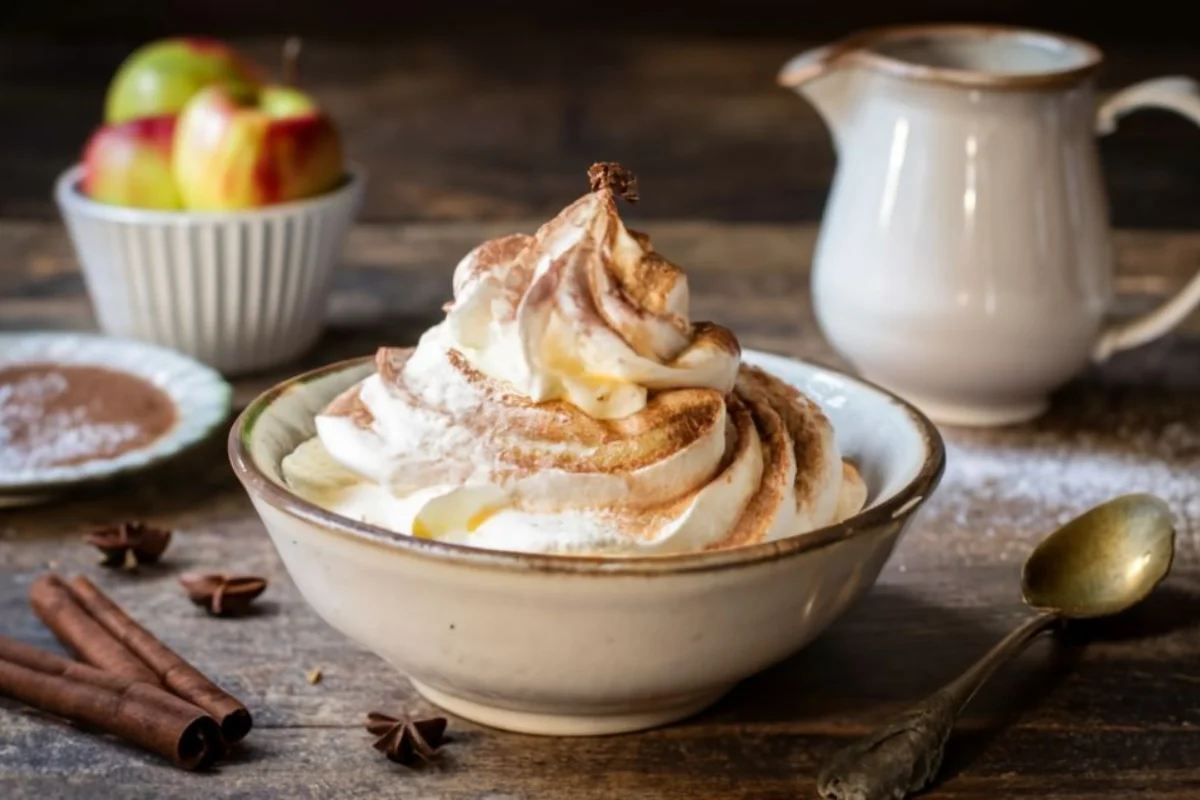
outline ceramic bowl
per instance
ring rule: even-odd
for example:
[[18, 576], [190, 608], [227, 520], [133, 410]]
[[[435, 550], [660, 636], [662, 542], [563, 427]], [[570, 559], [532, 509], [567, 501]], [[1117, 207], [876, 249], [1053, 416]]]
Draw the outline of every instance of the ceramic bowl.
[[361, 170], [353, 167], [340, 187], [317, 197], [253, 209], [224, 212], [176, 211], [130, 208], [92, 201], [79, 190], [83, 167], [77, 164], [57, 180], [55, 195], [77, 255], [100, 328], [109, 335], [151, 342], [178, 350], [230, 376], [253, 372], [293, 361], [314, 345], [323, 331], [326, 301], [339, 255], [361, 201], [365, 177]]
[[829, 415], [844, 453], [858, 462], [870, 491], [867, 509], [843, 523], [789, 539], [722, 551], [653, 557], [619, 558], [538, 555], [488, 550], [409, 537], [328, 512], [291, 493], [281, 480], [281, 459], [314, 433], [313, 416], [334, 396], [373, 370], [370, 358], [334, 364], [287, 381], [257, 398], [239, 417], [230, 435], [231, 461], [302, 596], [330, 625], [393, 664], [432, 703], [482, 724], [520, 732], [553, 735], [593, 735], [639, 730], [675, 721], [707, 707], [739, 681], [791, 655], [813, 639], [872, 585], [903, 530], [941, 478], [945, 450], [936, 428], [914, 408], [885, 391], [839, 373], [778, 356], [748, 351], [743, 356], [807, 392]]

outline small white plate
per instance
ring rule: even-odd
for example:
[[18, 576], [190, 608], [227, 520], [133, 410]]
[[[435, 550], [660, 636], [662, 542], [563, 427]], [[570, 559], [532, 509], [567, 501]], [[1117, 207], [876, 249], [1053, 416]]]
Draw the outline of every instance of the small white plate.
[[66, 489], [134, 472], [169, 458], [202, 440], [228, 419], [232, 401], [232, 388], [217, 372], [178, 352], [138, 341], [80, 333], [37, 332], [0, 334], [0, 369], [29, 363], [50, 363], [94, 367], [122, 372], [141, 378], [164, 392], [176, 408], [176, 421], [172, 428], [145, 446], [122, 453], [112, 458], [90, 460], [77, 464], [0, 471], [0, 507], [38, 501]]

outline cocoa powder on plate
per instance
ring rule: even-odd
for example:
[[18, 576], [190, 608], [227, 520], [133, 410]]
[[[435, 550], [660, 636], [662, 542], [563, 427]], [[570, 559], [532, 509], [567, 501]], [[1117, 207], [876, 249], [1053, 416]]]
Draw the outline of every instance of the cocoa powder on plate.
[[170, 430], [176, 422], [175, 406], [165, 393], [140, 377], [99, 367], [44, 363], [31, 363], [0, 368], [0, 472], [70, 465], [113, 457], [146, 446]]

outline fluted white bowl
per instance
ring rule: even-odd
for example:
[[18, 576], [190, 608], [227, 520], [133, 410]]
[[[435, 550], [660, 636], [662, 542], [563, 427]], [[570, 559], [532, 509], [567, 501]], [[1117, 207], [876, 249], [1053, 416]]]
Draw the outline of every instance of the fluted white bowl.
[[637, 730], [672, 722], [708, 706], [740, 680], [796, 652], [828, 626], [874, 583], [899, 536], [937, 484], [944, 468], [944, 448], [937, 430], [919, 411], [883, 390], [834, 371], [749, 349], [742, 356], [807, 393], [831, 419], [840, 449], [859, 464], [870, 493], [866, 509], [844, 522], [795, 537], [720, 551], [624, 558], [532, 554], [482, 549], [405, 535], [334, 514], [295, 495], [282, 479], [281, 460], [314, 433], [314, 414], [374, 368], [370, 357], [334, 364], [282, 383], [252, 402], [236, 421], [229, 439], [231, 462], [285, 565], [306, 601], [333, 627], [401, 669], [429, 701], [479, 723], [521, 732], [558, 735], [593, 735]]
[[107, 334], [157, 343], [193, 357], [229, 376], [281, 365], [299, 357], [315, 343], [324, 329], [325, 306], [337, 260], [361, 200], [365, 176], [359, 168], [350, 168], [341, 186], [318, 197], [254, 209], [225, 212], [173, 211], [131, 208], [93, 201], [80, 190], [83, 167], [77, 164], [57, 179], [55, 196], [73, 242], [100, 328]]

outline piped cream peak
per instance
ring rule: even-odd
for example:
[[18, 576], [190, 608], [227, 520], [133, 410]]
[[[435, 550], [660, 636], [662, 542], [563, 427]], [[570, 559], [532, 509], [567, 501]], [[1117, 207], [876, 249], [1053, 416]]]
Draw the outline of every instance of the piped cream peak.
[[416, 349], [380, 348], [376, 372], [332, 402], [315, 420], [318, 438], [302, 445], [282, 463], [286, 480], [297, 492], [339, 513], [416, 536], [503, 550], [621, 555], [661, 554], [749, 544], [809, 531], [861, 507], [864, 491], [857, 473], [843, 463], [828, 421], [813, 403], [778, 380], [741, 363], [741, 350], [733, 333], [714, 323], [690, 321], [687, 275], [655, 250], [648, 236], [625, 228], [615, 200], [637, 198], [637, 178], [619, 165], [599, 162], [589, 172], [590, 189], [532, 235], [517, 234], [481, 243], [458, 263], [445, 319], [424, 333]]

